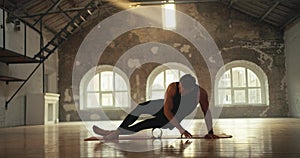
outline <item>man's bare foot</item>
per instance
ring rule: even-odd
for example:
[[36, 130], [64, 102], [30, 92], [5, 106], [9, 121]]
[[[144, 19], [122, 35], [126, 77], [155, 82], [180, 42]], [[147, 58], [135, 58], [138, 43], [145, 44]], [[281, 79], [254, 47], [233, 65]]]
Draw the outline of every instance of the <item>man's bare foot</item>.
[[104, 137], [105, 140], [108, 140], [119, 139], [119, 136], [121, 132], [118, 130], [116, 130], [114, 131], [109, 134], [105, 136]]
[[104, 130], [100, 128], [95, 125], [93, 127], [93, 131], [97, 134], [102, 136], [106, 136], [115, 131], [112, 131]]

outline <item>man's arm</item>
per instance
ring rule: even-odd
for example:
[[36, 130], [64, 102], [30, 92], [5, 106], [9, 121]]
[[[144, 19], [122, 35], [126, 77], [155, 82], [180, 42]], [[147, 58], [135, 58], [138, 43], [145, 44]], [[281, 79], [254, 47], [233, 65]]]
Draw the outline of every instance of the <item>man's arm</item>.
[[177, 89], [176, 87], [176, 83], [173, 83], [168, 86], [168, 87], [165, 94], [164, 105], [164, 114], [171, 123], [171, 124], [177, 128], [182, 135], [185, 135], [185, 137], [192, 137], [192, 135], [182, 127], [176, 118], [175, 119], [173, 112], [172, 114], [173, 105], [174, 107], [173, 98], [175, 97]]
[[209, 108], [208, 94], [207, 93], [204, 89], [200, 87], [200, 98], [199, 102], [201, 106], [201, 108], [205, 118], [205, 122], [208, 130], [208, 134], [214, 134], [212, 126], [212, 116], [210, 111]]

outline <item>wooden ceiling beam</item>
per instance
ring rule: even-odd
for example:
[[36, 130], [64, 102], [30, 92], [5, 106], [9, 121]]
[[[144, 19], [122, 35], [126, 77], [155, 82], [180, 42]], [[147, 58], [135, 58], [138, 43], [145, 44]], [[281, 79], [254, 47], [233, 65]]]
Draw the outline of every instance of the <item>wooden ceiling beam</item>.
[[[70, 14], [69, 16], [66, 12], [62, 12], [64, 17], [69, 20], [73, 20], [72, 19], [70, 16]], [[61, 11], [62, 11], [62, 8], [59, 6], [57, 6], [58, 10]], [[49, 0], [52, 1], [50, 2], [54, 4], [55, 2], [53, 0]], [[55, 9], [54, 8], [54, 10], [55, 10]]]
[[299, 18], [300, 18], [300, 11], [298, 11], [293, 17], [289, 18], [289, 20], [283, 24], [280, 28], [280, 29], [284, 29], [285, 27], [293, 22]]
[[41, 17], [32, 25], [36, 25], [39, 21], [43, 19], [44, 16], [48, 14], [46, 13], [48, 13], [55, 8], [57, 8], [57, 7], [62, 1], [63, 0], [58, 0], [54, 3], [53, 4], [50, 8], [49, 7], [45, 13], [45, 15], [39, 16]]
[[[57, 14], [71, 12], [80, 11], [84, 8], [83, 7], [79, 7], [77, 8], [64, 9], [57, 11], [51, 11], [48, 13], [47, 14], [47, 15], [54, 14]], [[46, 14], [47, 13], [42, 12], [44, 13], [40, 13], [28, 15], [20, 16], [23, 18], [33, 18], [33, 17], [46, 15]]]
[[260, 19], [259, 21], [261, 22], [262, 21], [277, 7], [280, 3], [281, 0], [276, 0], [278, 1], [275, 1], [273, 5], [266, 11]]

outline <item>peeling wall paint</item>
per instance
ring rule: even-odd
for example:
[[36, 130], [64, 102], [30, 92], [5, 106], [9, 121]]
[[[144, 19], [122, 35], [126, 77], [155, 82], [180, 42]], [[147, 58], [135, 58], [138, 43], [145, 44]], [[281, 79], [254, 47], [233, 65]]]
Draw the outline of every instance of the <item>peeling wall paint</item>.
[[[260, 53], [260, 57], [258, 59], [261, 63], [261, 65], [268, 64], [268, 66], [267, 66], [270, 71], [272, 71], [273, 62], [273, 58], [269, 55], [262, 51], [255, 48], [250, 48], [252, 49], [259, 53]], [[267, 62], [265, 61], [269, 61], [269, 65]]]
[[64, 104], [63, 107], [66, 112], [75, 111], [77, 110], [75, 104]]
[[64, 100], [63, 98], [64, 102], [71, 102], [72, 100], [72, 98], [70, 94], [70, 90], [69, 89], [65, 89], [64, 96]]
[[175, 43], [174, 42], [173, 47], [177, 48], [175, 47], [180, 47], [182, 45], [179, 43]]
[[276, 48], [276, 51], [274, 51], [278, 54], [283, 52], [281, 51], [284, 47], [284, 45], [283, 44], [276, 41], [266, 41], [250, 42], [246, 41], [248, 42], [242, 42], [238, 44], [240, 45], [230, 46], [232, 47], [227, 47], [221, 48], [226, 51], [231, 49], [244, 48], [250, 49], [255, 51], [261, 55], [257, 58], [260, 61], [261, 65], [267, 64], [267, 68], [271, 71], [272, 71], [273, 61], [274, 63], [273, 57], [271, 56], [267, 53], [261, 50], [268, 48], [268, 49], [272, 49]]
[[190, 45], [184, 44], [180, 49], [181, 52], [185, 53], [189, 53], [189, 49], [192, 47]]
[[256, 48], [255, 48], [248, 46], [231, 46], [233, 47], [224, 48], [222, 49], [226, 51], [232, 49], [240, 48], [244, 48], [251, 49], [259, 53], [260, 53], [260, 55], [257, 59], [261, 62], [261, 65], [263, 65], [267, 62], [265, 61], [269, 61], [269, 62], [268, 66], [267, 66], [270, 71], [272, 71], [273, 59], [271, 56]]
[[158, 53], [159, 49], [159, 47], [153, 47], [152, 46], [151, 51], [154, 55]]
[[142, 65], [141, 64], [139, 59], [129, 59], [128, 62], [128, 67], [133, 68], [138, 68]]
[[213, 57], [209, 57], [209, 61], [212, 63], [216, 63], [215, 59]]
[[283, 74], [284, 77], [282, 78], [280, 86], [280, 90], [285, 90], [286, 82], [286, 74]]

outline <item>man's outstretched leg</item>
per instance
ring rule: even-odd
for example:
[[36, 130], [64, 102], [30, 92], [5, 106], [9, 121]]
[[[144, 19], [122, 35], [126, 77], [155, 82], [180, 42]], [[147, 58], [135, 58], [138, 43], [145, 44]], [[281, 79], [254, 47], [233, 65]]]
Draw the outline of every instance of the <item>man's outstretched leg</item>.
[[130, 114], [128, 114], [116, 131], [109, 131], [103, 130], [95, 126], [93, 128], [94, 132], [97, 134], [104, 136], [104, 139], [117, 139], [120, 134], [124, 134], [128, 135], [140, 131], [129, 127], [138, 119], [141, 114], [147, 114], [154, 115], [160, 111], [162, 109], [163, 105], [163, 100], [151, 100], [153, 101], [148, 101], [144, 103], [139, 104]]
[[104, 139], [118, 139], [119, 135], [127, 135], [132, 134], [138, 132], [142, 130], [156, 128], [161, 128], [169, 122], [167, 120], [160, 117], [154, 117], [156, 118], [147, 119], [133, 125], [129, 127], [126, 127], [126, 129], [122, 128], [119, 127], [118, 129], [114, 131], [109, 133], [108, 135], [104, 136]]
[[[111, 131], [105, 130], [100, 128], [95, 125], [93, 127], [93, 131], [97, 134], [105, 137], [106, 136], [114, 132], [116, 133], [114, 134], [119, 134], [119, 132], [116, 130], [122, 129], [125, 129], [135, 122], [141, 114], [142, 108], [142, 106], [141, 108], [139, 104], [138, 107], [135, 109], [129, 114], [128, 114], [121, 124], [118, 129], [113, 131]], [[114, 138], [110, 138], [110, 139], [114, 139]], [[115, 138], [116, 139], [117, 139], [117, 137]]]
[[118, 139], [118, 138], [121, 133], [121, 129], [125, 128], [134, 123], [138, 118], [138, 116], [133, 116], [135, 115], [128, 114], [121, 124], [118, 129], [112, 131], [104, 130], [94, 125], [93, 128], [93, 130], [95, 133], [104, 137], [104, 139]]

